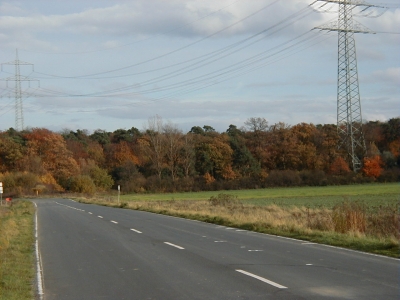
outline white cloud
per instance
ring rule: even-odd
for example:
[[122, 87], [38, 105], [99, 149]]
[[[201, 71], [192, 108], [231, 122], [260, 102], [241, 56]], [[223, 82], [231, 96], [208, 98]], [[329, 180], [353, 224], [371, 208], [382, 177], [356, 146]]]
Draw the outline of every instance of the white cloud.
[[373, 84], [381, 84], [390, 85], [398, 88], [400, 85], [400, 67], [396, 67], [398, 68], [390, 68], [382, 70], [378, 70], [374, 71], [370, 74], [362, 79], [364, 80], [362, 81], [367, 82]]
[[2, 2], [4, 3], [0, 3], [0, 15], [7, 15], [11, 16], [16, 15], [16, 16], [25, 14], [24, 10], [23, 9], [22, 10], [20, 6], [12, 4], [7, 2]]

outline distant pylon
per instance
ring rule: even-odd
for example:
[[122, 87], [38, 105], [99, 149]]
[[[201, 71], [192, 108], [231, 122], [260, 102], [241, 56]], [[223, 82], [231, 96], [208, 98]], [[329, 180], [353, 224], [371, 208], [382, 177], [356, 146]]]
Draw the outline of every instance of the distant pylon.
[[18, 50], [16, 49], [15, 71], [15, 127], [17, 131], [20, 131], [24, 129], [23, 107], [22, 98], [21, 85], [20, 66], [20, 62], [18, 58]]
[[365, 7], [361, 10], [364, 11], [371, 7], [376, 7], [378, 6], [368, 4], [362, 0], [316, 0], [328, 3], [338, 4], [339, 8], [338, 17], [338, 21], [315, 28], [318, 29], [338, 32], [338, 67], [337, 90], [337, 127], [339, 138], [339, 147], [344, 147], [349, 155], [353, 171], [358, 172], [362, 166], [362, 158], [366, 152], [366, 147], [362, 127], [362, 118], [356, 53], [356, 47], [354, 37], [354, 33], [373, 33], [359, 23], [353, 20], [353, 10], [357, 7]]
[[24, 125], [23, 106], [22, 96], [21, 81], [38, 81], [37, 79], [33, 79], [26, 76], [21, 76], [20, 69], [20, 65], [31, 65], [33, 71], [33, 64], [26, 62], [20, 61], [18, 55], [18, 49], [16, 49], [16, 57], [15, 61], [0, 64], [3, 70], [3, 65], [15, 65], [15, 75], [4, 79], [8, 86], [8, 82], [14, 81], [14, 85], [15, 107], [15, 128], [17, 131], [21, 131], [24, 129]]

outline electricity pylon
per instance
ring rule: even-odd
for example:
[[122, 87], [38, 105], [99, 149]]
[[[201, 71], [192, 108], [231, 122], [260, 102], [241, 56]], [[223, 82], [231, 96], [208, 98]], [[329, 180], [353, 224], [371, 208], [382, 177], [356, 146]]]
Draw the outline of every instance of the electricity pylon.
[[337, 4], [339, 6], [338, 15], [338, 21], [314, 28], [318, 29], [338, 32], [338, 67], [337, 90], [337, 127], [339, 138], [339, 147], [343, 147], [347, 152], [351, 161], [352, 169], [356, 172], [360, 170], [362, 165], [361, 161], [366, 152], [366, 147], [362, 127], [362, 118], [356, 53], [356, 49], [354, 33], [373, 33], [362, 25], [353, 19], [353, 10], [358, 7], [361, 7], [361, 12], [365, 12], [368, 8], [377, 6], [369, 4], [361, 0], [316, 0], [326, 2], [323, 6], [329, 3]]
[[1, 64], [1, 68], [3, 69], [3, 65], [15, 65], [15, 75], [4, 79], [8, 85], [8, 81], [14, 81], [15, 108], [15, 129], [18, 131], [22, 131], [24, 128], [23, 106], [22, 95], [21, 82], [26, 81], [30, 82], [31, 81], [38, 81], [37, 79], [33, 79], [26, 76], [22, 76], [20, 72], [20, 65], [28, 65], [32, 66], [32, 72], [33, 70], [33, 64], [26, 62], [20, 61], [18, 57], [18, 50], [16, 50], [16, 59], [13, 61]]

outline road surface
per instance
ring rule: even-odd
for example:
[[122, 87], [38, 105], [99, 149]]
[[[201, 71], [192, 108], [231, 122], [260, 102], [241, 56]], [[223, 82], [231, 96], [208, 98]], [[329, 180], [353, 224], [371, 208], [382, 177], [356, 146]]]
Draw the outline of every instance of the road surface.
[[41, 259], [43, 296], [44, 300], [83, 299], [219, 299], [400, 299], [399, 278], [399, 260], [296, 240], [278, 237], [183, 219], [143, 212], [84, 204], [65, 199], [34, 199], [37, 206], [38, 247]]

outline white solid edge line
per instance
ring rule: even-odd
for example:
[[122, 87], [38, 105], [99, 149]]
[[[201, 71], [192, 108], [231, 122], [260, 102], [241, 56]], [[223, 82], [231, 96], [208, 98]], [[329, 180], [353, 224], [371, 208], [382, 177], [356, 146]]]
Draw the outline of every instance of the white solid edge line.
[[[318, 246], [331, 248], [344, 251], [345, 252], [352, 252], [357, 254], [371, 256], [379, 258], [393, 260], [400, 261], [400, 259], [398, 258], [391, 257], [378, 254], [371, 253], [365, 252], [359, 250], [355, 250], [331, 245], [316, 243], [313, 244], [316, 246]], [[302, 243], [304, 240], [281, 236], [272, 234], [264, 233], [253, 231], [249, 231], [247, 232], [252, 233], [257, 235], [261, 235], [268, 236], [274, 238], [288, 240]]]
[[184, 248], [174, 244], [167, 242], [163, 242], [166, 244], [179, 249], [183, 250]]
[[267, 279], [254, 274], [248, 272], [243, 270], [238, 270], [240, 269], [236, 270], [236, 271], [246, 275], [254, 278], [271, 285], [281, 289], [285, 289], [288, 287], [286, 287], [274, 282]]
[[[35, 242], [36, 262], [37, 266], [36, 265], [37, 271], [37, 285], [39, 297], [40, 300], [44, 299], [43, 298], [44, 293], [43, 290], [43, 282], [42, 273], [41, 260], [39, 251], [38, 234], [38, 225], [37, 208], [36, 210], [35, 217], [35, 237], [36, 241]], [[34, 203], [36, 208], [38, 207], [37, 206], [36, 203]]]
[[130, 230], [136, 232], [136, 233], [140, 233], [141, 235], [142, 232], [131, 228]]

